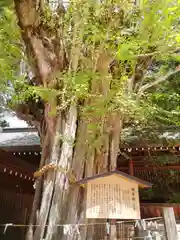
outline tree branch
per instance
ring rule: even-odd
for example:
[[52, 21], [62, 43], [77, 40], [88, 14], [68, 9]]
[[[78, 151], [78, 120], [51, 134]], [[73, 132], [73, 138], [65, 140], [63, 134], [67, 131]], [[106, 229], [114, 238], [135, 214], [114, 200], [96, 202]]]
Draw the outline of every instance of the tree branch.
[[175, 69], [177, 70], [173, 71], [170, 72], [166, 75], [162, 77], [161, 77], [153, 82], [148, 83], [144, 85], [139, 89], [138, 94], [138, 98], [140, 98], [143, 94], [145, 91], [154, 86], [168, 80], [172, 77], [179, 73], [180, 73], [180, 69]]
[[[135, 58], [140, 58], [138, 57], [142, 58], [146, 58], [145, 57], [158, 55], [162, 53], [162, 51], [158, 50], [160, 51], [156, 51], [148, 53], [147, 53], [136, 55], [135, 54]], [[171, 48], [166, 49], [165, 53], [168, 54], [173, 53], [171, 54], [175, 53], [179, 53], [180, 52], [180, 48], [169, 47]]]
[[42, 84], [47, 78], [51, 70], [48, 61], [47, 63], [47, 58], [45, 55], [45, 50], [41, 40], [40, 36], [37, 36], [36, 30], [38, 26], [40, 18], [40, 14], [37, 9], [37, 0], [29, 0], [31, 1], [23, 0], [14, 0], [15, 5], [15, 9], [18, 20], [18, 23], [21, 30], [21, 34], [25, 44], [27, 54], [33, 70], [36, 76], [38, 76], [39, 80], [39, 84]]
[[134, 73], [132, 77], [128, 79], [128, 91], [131, 95], [132, 91], [135, 91], [137, 87], [136, 86], [140, 84], [141, 85], [144, 78], [144, 74], [147, 70], [149, 66], [152, 62], [152, 59], [153, 55], [142, 55], [138, 57], [137, 58], [136, 64], [135, 66]]
[[[45, 17], [43, 11], [44, 6], [42, 1], [34, 0], [14, 0], [16, 13], [19, 22], [18, 23], [21, 30], [21, 34], [26, 47], [27, 56], [28, 56], [30, 64], [35, 75], [39, 85], [42, 84], [46, 86], [51, 82], [53, 74], [57, 71], [62, 71], [67, 65], [67, 60], [65, 54], [64, 47], [62, 46], [60, 37], [58, 33], [60, 26], [54, 31], [50, 31], [49, 28], [48, 22], [43, 21]], [[58, 19], [56, 19], [56, 20], [58, 24]]]

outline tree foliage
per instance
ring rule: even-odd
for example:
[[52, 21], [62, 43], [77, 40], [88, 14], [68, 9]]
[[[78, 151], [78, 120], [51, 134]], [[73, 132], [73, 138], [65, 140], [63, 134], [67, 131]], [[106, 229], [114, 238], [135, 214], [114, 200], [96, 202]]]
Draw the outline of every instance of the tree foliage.
[[[92, 97], [92, 94], [89, 89], [93, 82], [99, 81], [99, 77], [96, 71], [97, 65], [97, 56], [101, 53], [101, 49], [106, 49], [109, 59], [110, 71], [113, 71], [113, 81], [110, 73], [106, 78], [108, 83], [110, 80], [113, 87], [107, 94], [104, 100], [102, 96], [93, 96], [95, 107], [90, 105], [86, 112], [104, 115], [106, 111], [111, 111], [118, 109], [124, 113], [126, 121], [132, 123], [132, 119], [137, 118], [142, 122], [150, 117], [154, 120], [166, 121], [169, 124], [179, 124], [179, 109], [178, 74], [172, 76], [161, 84], [155, 82], [160, 78], [176, 68], [174, 65], [169, 66], [173, 60], [177, 64], [179, 60], [179, 53], [175, 51], [179, 48], [179, 12], [178, 1], [172, 1], [143, 1], [139, 7], [132, 6], [131, 2], [108, 1], [101, 4], [95, 2], [85, 1], [70, 2], [67, 10], [58, 8], [53, 14], [48, 4], [44, 8], [44, 13], [40, 18], [38, 23], [40, 28], [48, 29], [48, 36], [42, 36], [48, 47], [54, 47], [53, 39], [58, 33], [63, 39], [61, 49], [66, 55], [67, 62], [64, 67], [63, 71], [59, 71], [54, 70], [53, 75], [56, 87], [50, 86], [45, 89], [39, 82], [38, 87], [34, 87], [27, 79], [27, 72], [23, 78], [19, 80], [18, 73], [18, 62], [22, 56], [21, 52], [20, 37], [15, 18], [11, 10], [6, 8], [1, 19], [0, 46], [1, 52], [1, 83], [8, 85], [7, 91], [10, 91], [8, 80], [13, 84], [12, 99], [22, 102], [24, 99], [41, 97], [45, 102], [52, 98], [50, 93], [57, 95], [60, 109], [66, 108], [71, 101], [77, 101], [81, 102]], [[72, 55], [76, 55], [77, 61], [77, 71], [73, 70], [69, 59]], [[58, 26], [58, 31], [54, 31]], [[62, 87], [62, 78], [64, 82]], [[148, 85], [150, 82], [150, 90]], [[145, 88], [145, 92], [141, 92]]]

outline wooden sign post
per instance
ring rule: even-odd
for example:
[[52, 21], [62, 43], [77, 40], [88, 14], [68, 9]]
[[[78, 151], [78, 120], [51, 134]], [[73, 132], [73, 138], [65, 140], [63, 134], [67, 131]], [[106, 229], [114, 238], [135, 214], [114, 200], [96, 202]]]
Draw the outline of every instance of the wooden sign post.
[[86, 217], [90, 219], [110, 219], [112, 224], [111, 233], [111, 239], [115, 240], [116, 237], [113, 230], [116, 226], [115, 223], [117, 219], [140, 219], [140, 212], [139, 195], [138, 188], [140, 187], [144, 188], [148, 188], [152, 186], [151, 184], [141, 180], [135, 177], [119, 171], [115, 170], [110, 172], [101, 174], [91, 177], [82, 180], [77, 183], [80, 184], [87, 184], [87, 194], [86, 213]]
[[116, 224], [116, 220], [115, 219], [111, 219], [110, 222], [110, 240], [116, 240], [117, 238]]
[[128, 180], [123, 179], [119, 179], [119, 177], [115, 176], [110, 176], [105, 178], [100, 178], [93, 181], [87, 183], [87, 197], [86, 216], [87, 218], [116, 219], [140, 219], [140, 211], [139, 200], [138, 185], [134, 183], [129, 184]]

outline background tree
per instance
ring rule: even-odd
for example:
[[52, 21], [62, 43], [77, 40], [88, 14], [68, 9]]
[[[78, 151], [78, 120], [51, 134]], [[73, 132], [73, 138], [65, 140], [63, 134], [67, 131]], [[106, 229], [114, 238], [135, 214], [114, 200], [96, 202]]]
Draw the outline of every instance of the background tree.
[[[37, 222], [41, 225], [35, 229], [29, 228], [27, 239], [68, 239], [61, 231], [56, 228], [56, 224], [85, 222], [84, 190], [78, 186], [72, 185], [72, 177], [78, 180], [84, 177], [116, 168], [116, 162], [123, 125], [130, 126], [140, 125], [145, 126], [150, 119], [153, 123], [152, 116], [158, 113], [158, 97], [153, 95], [159, 90], [159, 86], [169, 81], [179, 74], [179, 69], [174, 69], [163, 71], [158, 67], [154, 70], [154, 65], [162, 59], [172, 56], [176, 58], [179, 41], [179, 21], [178, 17], [180, 12], [178, 1], [163, 0], [155, 1], [141, 1], [140, 5], [136, 6], [130, 1], [88, 1], [82, 0], [70, 1], [68, 7], [64, 7], [61, 1], [53, 6], [46, 1], [26, 0], [14, 0], [14, 8], [21, 35], [22, 43], [19, 37], [19, 31], [15, 25], [14, 16], [8, 8], [0, 22], [4, 25], [11, 20], [11, 30], [7, 27], [1, 34], [1, 62], [7, 67], [1, 67], [1, 84], [5, 94], [8, 89], [9, 106], [17, 112], [18, 116], [31, 122], [38, 130], [41, 138], [42, 150], [42, 156], [40, 167], [50, 164], [47, 172], [41, 177], [42, 170], [35, 175], [39, 175], [37, 183], [30, 225]], [[18, 64], [21, 58], [27, 63], [23, 76], [18, 76]], [[86, 233], [85, 228], [82, 234], [82, 239], [86, 239]], [[172, 106], [171, 111], [179, 111]], [[12, 16], [7, 20], [7, 14]], [[55, 171], [62, 168], [64, 171]], [[72, 235], [69, 239], [75, 239]], [[167, 111], [163, 111], [166, 115]]]

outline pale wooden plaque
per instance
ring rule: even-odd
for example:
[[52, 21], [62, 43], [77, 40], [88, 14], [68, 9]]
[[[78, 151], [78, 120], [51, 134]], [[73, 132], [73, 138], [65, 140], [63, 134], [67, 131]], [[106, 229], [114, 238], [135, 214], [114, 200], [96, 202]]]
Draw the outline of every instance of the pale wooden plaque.
[[127, 180], [116, 175], [109, 176], [93, 180], [87, 183], [87, 195], [86, 218], [95, 218], [116, 219], [140, 219], [140, 213], [139, 198], [138, 185], [134, 182]]

